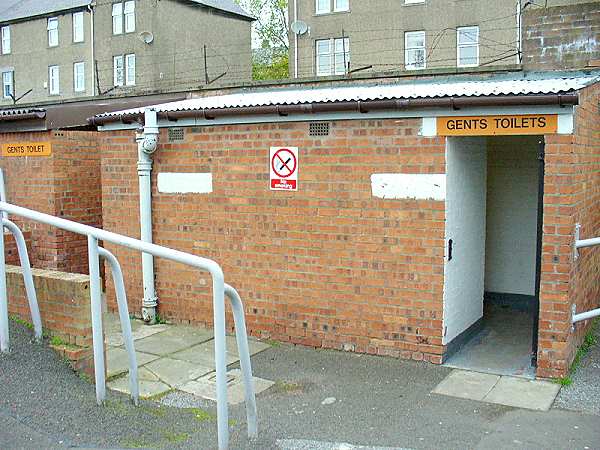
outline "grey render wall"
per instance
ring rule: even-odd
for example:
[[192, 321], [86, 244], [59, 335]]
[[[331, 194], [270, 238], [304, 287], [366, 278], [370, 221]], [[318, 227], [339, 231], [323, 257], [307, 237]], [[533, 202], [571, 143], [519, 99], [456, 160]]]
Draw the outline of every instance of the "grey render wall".
[[[164, 1], [158, 2], [137, 0], [136, 9], [136, 32], [112, 36], [111, 4], [98, 5], [96, 13], [97, 54], [100, 90], [105, 91], [113, 87], [113, 56], [136, 53], [136, 87], [123, 86], [115, 89], [108, 95], [137, 94], [159, 91], [183, 90], [205, 86], [203, 44], [207, 45], [207, 62], [209, 77], [213, 79], [222, 73], [227, 72], [217, 83], [227, 83], [251, 80], [251, 25], [248, 21], [219, 13], [212, 9], [177, 1]], [[139, 38], [140, 32], [150, 31], [154, 37], [152, 44], [146, 44]]]
[[[251, 80], [251, 23], [236, 16], [220, 13], [213, 9], [176, 0], [136, 0], [136, 32], [118, 35], [112, 35], [112, 2], [98, 1], [94, 12], [94, 43], [98, 72], [99, 88], [107, 96], [119, 96], [168, 91], [182, 91], [205, 86], [203, 44], [207, 44], [207, 61], [210, 80], [225, 72], [212, 86]], [[11, 23], [11, 54], [0, 56], [0, 71], [14, 70], [16, 96], [33, 89], [19, 104], [49, 101], [60, 101], [93, 96], [96, 73], [92, 58], [91, 15], [88, 10], [84, 10], [84, 25], [85, 37], [83, 43], [72, 43], [72, 11]], [[113, 55], [136, 53], [136, 87], [119, 87], [108, 92], [113, 86]], [[49, 65], [60, 65], [60, 96], [49, 96], [47, 85]], [[47, 17], [59, 17], [59, 46], [48, 48]], [[73, 63], [85, 61], [85, 92], [74, 92]], [[138, 35], [143, 31], [151, 31], [155, 37], [153, 44], [144, 44]], [[11, 106], [13, 101], [0, 96], [0, 106]]]
[[[516, 0], [429, 0], [416, 4], [405, 4], [404, 0], [350, 0], [350, 11], [320, 15], [315, 15], [315, 0], [296, 0], [298, 4], [298, 19], [305, 21], [311, 30], [298, 38], [298, 71], [300, 77], [315, 76], [315, 40], [341, 37], [343, 28], [344, 35], [350, 38], [350, 50], [351, 70], [372, 65], [374, 71], [404, 70], [404, 32], [426, 30], [427, 68], [456, 68], [456, 27], [480, 26], [480, 64], [493, 66], [512, 65], [519, 63], [516, 54], [518, 37]], [[294, 35], [290, 32], [290, 74], [294, 75]], [[586, 0], [548, 0], [548, 6], [586, 2]], [[289, 0], [289, 21], [294, 21], [294, 0]]]
[[[0, 55], [0, 73], [9, 70], [14, 70], [15, 96], [18, 97], [33, 88], [32, 92], [22, 99], [20, 103], [27, 103], [57, 99], [65, 99], [92, 95], [91, 32], [91, 23], [89, 11], [84, 13], [84, 43], [73, 43], [72, 29], [72, 11], [66, 13], [49, 15], [59, 19], [59, 45], [55, 47], [48, 47], [47, 22], [47, 16], [28, 21], [14, 23], [10, 25], [11, 37], [11, 53], [7, 55]], [[60, 96], [49, 96], [49, 91], [47, 86], [48, 78], [48, 68], [52, 65], [60, 65]], [[74, 62], [85, 62], [85, 92], [74, 92], [73, 73], [73, 66]], [[13, 105], [12, 99], [5, 99], [0, 94], [0, 105]]]

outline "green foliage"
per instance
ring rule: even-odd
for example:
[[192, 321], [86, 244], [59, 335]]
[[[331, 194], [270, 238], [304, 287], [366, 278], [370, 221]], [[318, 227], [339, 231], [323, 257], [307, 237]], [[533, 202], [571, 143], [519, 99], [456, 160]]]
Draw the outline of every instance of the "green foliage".
[[24, 320], [15, 315], [11, 315], [10, 318], [12, 321], [25, 327], [31, 330], [33, 330], [33, 326], [31, 323]]
[[50, 344], [54, 346], [59, 346], [64, 345], [66, 344], [64, 340], [58, 336], [53, 336], [50, 340]]
[[235, 0], [239, 5], [256, 18], [253, 27], [256, 37], [261, 48], [285, 48], [287, 52], [289, 47], [287, 25], [287, 18], [288, 0]]
[[188, 408], [187, 411], [194, 415], [195, 419], [200, 422], [202, 422], [216, 420], [216, 416], [213, 414], [209, 412], [199, 408]]
[[254, 80], [274, 80], [288, 78], [288, 54], [284, 55], [276, 56], [270, 63], [262, 61], [257, 61], [254, 57], [253, 60], [252, 71]]

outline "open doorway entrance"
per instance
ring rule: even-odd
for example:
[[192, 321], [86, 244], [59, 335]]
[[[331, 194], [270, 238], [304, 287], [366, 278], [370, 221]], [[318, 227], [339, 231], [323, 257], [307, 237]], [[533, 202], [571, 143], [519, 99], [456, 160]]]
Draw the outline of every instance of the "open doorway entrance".
[[540, 191], [541, 164], [539, 159], [541, 136], [493, 136], [489, 137], [455, 137], [447, 139], [447, 192], [446, 255], [444, 301], [444, 343], [447, 347], [445, 364], [455, 367], [504, 375], [535, 377], [534, 357], [537, 344], [538, 298], [538, 259]]

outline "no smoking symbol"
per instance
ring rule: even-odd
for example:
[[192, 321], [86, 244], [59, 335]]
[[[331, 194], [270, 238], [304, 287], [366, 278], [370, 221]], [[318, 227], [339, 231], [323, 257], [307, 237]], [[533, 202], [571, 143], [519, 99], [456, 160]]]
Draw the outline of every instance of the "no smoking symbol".
[[274, 154], [271, 162], [272, 168], [275, 174], [279, 177], [284, 178], [288, 178], [294, 174], [296, 170], [297, 166], [297, 162], [296, 157], [292, 151], [288, 149], [280, 149]]

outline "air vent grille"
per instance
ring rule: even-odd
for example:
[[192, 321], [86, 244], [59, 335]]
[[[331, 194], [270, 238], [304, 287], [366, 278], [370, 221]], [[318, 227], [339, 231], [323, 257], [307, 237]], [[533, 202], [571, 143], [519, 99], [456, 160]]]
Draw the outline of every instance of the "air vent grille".
[[313, 122], [309, 124], [309, 135], [312, 136], [329, 136], [330, 132], [330, 123], [326, 122]]
[[168, 141], [171, 142], [179, 142], [183, 141], [185, 136], [183, 128], [169, 128], [168, 131]]

